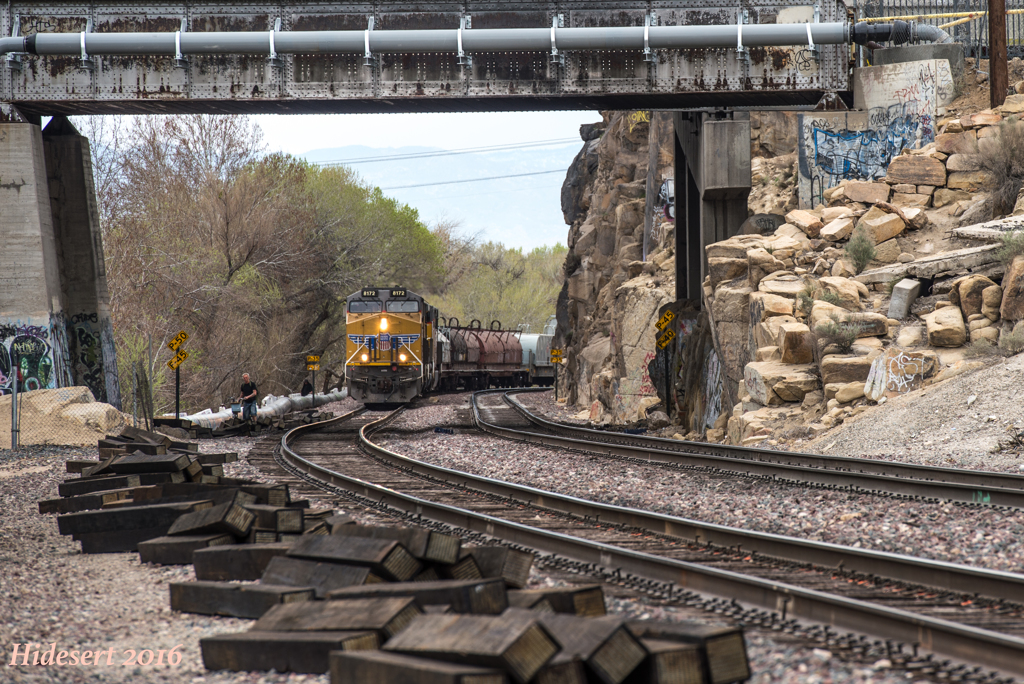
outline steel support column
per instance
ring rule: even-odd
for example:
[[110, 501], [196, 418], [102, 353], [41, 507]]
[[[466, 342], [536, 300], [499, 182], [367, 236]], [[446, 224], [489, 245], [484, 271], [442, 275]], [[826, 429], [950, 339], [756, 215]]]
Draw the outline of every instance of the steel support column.
[[750, 132], [749, 115], [741, 112], [717, 111], [713, 112], [681, 112], [675, 114], [676, 156], [675, 162], [677, 210], [676, 229], [677, 299], [688, 299], [700, 305], [702, 284], [707, 273], [706, 245], [734, 236], [747, 216], [747, 200], [750, 190]]

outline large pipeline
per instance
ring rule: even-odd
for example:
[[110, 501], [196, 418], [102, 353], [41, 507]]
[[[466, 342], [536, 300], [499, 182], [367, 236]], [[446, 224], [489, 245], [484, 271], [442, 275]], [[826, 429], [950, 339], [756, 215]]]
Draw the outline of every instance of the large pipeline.
[[899, 44], [913, 40], [950, 41], [948, 34], [932, 26], [898, 21], [888, 24], [849, 24], [841, 22], [822, 23], [550, 28], [333, 31], [202, 32], [144, 33], [41, 33], [20, 37], [0, 38], [0, 53], [23, 53], [43, 55], [155, 55], [181, 56], [193, 54], [305, 54], [455, 52], [462, 53], [506, 51], [687, 49], [839, 44], [878, 41]]
[[[257, 413], [258, 417], [273, 417], [282, 416], [295, 411], [305, 410], [344, 399], [348, 396], [346, 388], [332, 390], [326, 394], [316, 394], [314, 403], [314, 395], [303, 396], [297, 393], [285, 396], [266, 395]], [[188, 420], [202, 427], [213, 429], [218, 427], [235, 415], [229, 408], [214, 412], [208, 409], [204, 411], [190, 415], [182, 415], [181, 418]]]

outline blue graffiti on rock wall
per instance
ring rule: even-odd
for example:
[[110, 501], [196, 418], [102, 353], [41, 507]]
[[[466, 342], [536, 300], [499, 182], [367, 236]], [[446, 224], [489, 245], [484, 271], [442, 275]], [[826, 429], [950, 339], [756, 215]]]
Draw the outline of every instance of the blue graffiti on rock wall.
[[10, 394], [16, 381], [18, 392], [67, 386], [71, 383], [65, 360], [67, 346], [63, 318], [58, 316], [50, 325], [42, 326], [29, 323], [11, 322], [0, 323], [0, 394]]
[[917, 102], [906, 102], [886, 107], [874, 108], [868, 112], [868, 128], [861, 130], [850, 130], [842, 128], [838, 119], [815, 119], [811, 121], [811, 139], [813, 154], [809, 176], [812, 206], [822, 202], [824, 190], [835, 186], [844, 180], [870, 181], [885, 177], [889, 163], [905, 148], [919, 146], [935, 140], [931, 115], [919, 113]]

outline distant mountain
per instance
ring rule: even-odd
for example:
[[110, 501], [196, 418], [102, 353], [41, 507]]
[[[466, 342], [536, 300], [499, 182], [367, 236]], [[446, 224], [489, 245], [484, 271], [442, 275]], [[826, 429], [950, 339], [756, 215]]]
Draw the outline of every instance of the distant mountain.
[[[581, 142], [549, 147], [497, 151], [406, 159], [385, 159], [347, 164], [366, 181], [381, 188], [385, 194], [418, 209], [423, 220], [429, 224], [445, 218], [461, 221], [460, 230], [465, 234], [480, 233], [481, 241], [492, 241], [527, 250], [543, 245], [566, 244], [568, 228], [563, 221], [560, 205], [560, 189], [569, 165], [582, 146]], [[311, 162], [336, 162], [444, 152], [442, 148], [426, 147], [375, 148], [363, 146], [346, 146], [313, 150], [299, 156]], [[550, 171], [546, 174], [413, 188], [402, 186]]]

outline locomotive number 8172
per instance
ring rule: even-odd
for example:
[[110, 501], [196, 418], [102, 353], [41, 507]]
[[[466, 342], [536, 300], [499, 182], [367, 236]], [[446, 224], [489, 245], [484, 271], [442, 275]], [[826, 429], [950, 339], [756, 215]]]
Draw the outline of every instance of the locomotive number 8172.
[[[494, 321], [485, 330], [477, 320], [462, 328], [457, 319], [445, 319], [419, 295], [402, 288], [364, 288], [346, 298], [346, 379], [351, 397], [364, 403], [383, 404], [407, 403], [417, 396], [434, 390], [483, 389], [491, 386], [518, 387], [537, 382], [548, 385], [553, 376], [553, 367], [540, 361], [541, 347], [549, 348], [551, 335], [531, 335], [529, 359], [524, 359], [521, 331], [503, 330], [499, 322]], [[548, 338], [539, 342], [531, 338]]]

